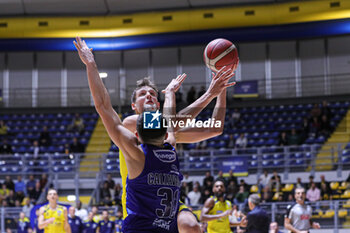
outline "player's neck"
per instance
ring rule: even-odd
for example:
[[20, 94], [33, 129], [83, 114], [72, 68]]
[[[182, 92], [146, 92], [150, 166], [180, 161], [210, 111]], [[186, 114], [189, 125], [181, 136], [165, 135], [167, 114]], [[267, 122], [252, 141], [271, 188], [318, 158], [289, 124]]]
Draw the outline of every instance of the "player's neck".
[[57, 203], [56, 202], [52, 202], [52, 204], [50, 201], [49, 205], [51, 209], [56, 209], [57, 205]]

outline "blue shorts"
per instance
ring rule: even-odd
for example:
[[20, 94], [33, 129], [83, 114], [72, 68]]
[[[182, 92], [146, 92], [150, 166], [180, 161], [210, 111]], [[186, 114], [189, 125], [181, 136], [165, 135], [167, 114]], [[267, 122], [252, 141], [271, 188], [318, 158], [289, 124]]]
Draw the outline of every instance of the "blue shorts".
[[177, 218], [171, 219], [173, 220], [165, 219], [157, 219], [147, 218], [131, 214], [129, 214], [125, 219], [123, 222], [122, 231], [124, 233], [179, 233], [178, 231], [177, 222]]

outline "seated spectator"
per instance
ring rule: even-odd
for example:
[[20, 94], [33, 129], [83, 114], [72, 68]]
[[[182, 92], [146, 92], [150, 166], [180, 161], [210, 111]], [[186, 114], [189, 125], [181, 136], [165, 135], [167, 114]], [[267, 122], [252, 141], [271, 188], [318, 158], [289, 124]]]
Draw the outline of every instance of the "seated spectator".
[[249, 193], [245, 190], [244, 186], [240, 185], [242, 186], [239, 186], [239, 191], [236, 195], [234, 199], [234, 204], [240, 207], [239, 209], [242, 210], [246, 205], [248, 201], [248, 199]]
[[72, 142], [69, 147], [69, 151], [72, 153], [84, 153], [85, 150], [84, 145], [80, 143], [76, 137], [74, 137]]
[[241, 178], [239, 185], [239, 186], [243, 186], [245, 190], [245, 191], [249, 192], [249, 188], [250, 188], [248, 184], [242, 179]]
[[40, 146], [44, 146], [47, 147], [51, 145], [51, 138], [50, 134], [47, 130], [47, 126], [45, 126], [44, 125], [43, 130], [40, 134], [39, 141]]
[[281, 233], [283, 232], [279, 231], [279, 227], [277, 222], [271, 222], [270, 224], [269, 233]]
[[25, 198], [25, 204], [22, 209], [23, 213], [24, 211], [25, 216], [29, 218], [30, 216], [31, 209], [35, 206], [31, 203], [29, 198]]
[[213, 195], [212, 190], [211, 188], [211, 190], [207, 189], [204, 189], [203, 193], [201, 194], [201, 198], [200, 203], [203, 204], [204, 204], [207, 199]]
[[115, 184], [114, 180], [113, 179], [111, 174], [107, 174], [107, 180], [106, 181], [108, 185], [108, 188], [114, 190]]
[[226, 189], [226, 198], [232, 202], [234, 198], [238, 192], [238, 188], [237, 184], [234, 180], [230, 180], [230, 181]]
[[306, 186], [307, 186], [307, 189], [310, 189], [312, 184], [314, 181], [314, 176], [310, 175], [309, 177], [309, 181]]
[[233, 134], [230, 134], [229, 137], [229, 141], [227, 147], [230, 148], [234, 148], [235, 146], [235, 142]]
[[326, 115], [322, 115], [321, 119], [320, 134], [324, 136], [324, 137], [328, 137], [330, 135], [332, 128], [331, 128], [329, 120], [327, 116]]
[[35, 141], [34, 139], [33, 144], [30, 149], [32, 151], [34, 159], [35, 160], [39, 159], [40, 153], [40, 148], [39, 143], [36, 139]]
[[0, 202], [2, 202], [2, 200], [5, 200], [9, 194], [10, 190], [7, 188], [5, 183], [4, 182], [1, 186], [0, 193]]
[[35, 188], [36, 180], [35, 180], [33, 175], [30, 175], [29, 178], [28, 182], [27, 180], [26, 188], [27, 194], [31, 193]]
[[299, 134], [297, 133], [296, 129], [293, 128], [291, 131], [291, 133], [288, 138], [288, 145], [299, 145], [301, 143], [301, 139]]
[[189, 188], [187, 183], [186, 182], [182, 182], [181, 184], [180, 191], [180, 200], [185, 203], [187, 202], [187, 197], [188, 199], [187, 194], [188, 194], [190, 189]]
[[262, 203], [272, 202], [270, 201], [272, 201], [272, 197], [271, 192], [267, 191], [265, 191], [264, 193], [263, 191], [262, 199]]
[[23, 180], [22, 182], [22, 176], [18, 175], [20, 176], [17, 176], [17, 182], [15, 184], [15, 192], [18, 196], [19, 193], [25, 194], [26, 192], [26, 186], [24, 182]]
[[317, 117], [313, 117], [310, 124], [310, 133], [315, 136], [317, 136], [320, 130], [321, 125], [318, 118]]
[[122, 185], [121, 187], [120, 183], [118, 183], [115, 185], [114, 192], [114, 200], [116, 204], [116, 205], [120, 205], [121, 207], [122, 191]]
[[232, 114], [229, 120], [229, 125], [232, 129], [239, 121], [241, 116], [241, 114], [237, 108], [236, 108]]
[[29, 192], [29, 197], [31, 200], [31, 202], [36, 203], [36, 202], [39, 198], [41, 194], [42, 190], [40, 185], [40, 181], [37, 181], [35, 185], [35, 189], [30, 193]]
[[2, 141], [2, 143], [0, 147], [0, 154], [13, 154], [12, 146], [9, 144], [6, 138], [5, 137]]
[[182, 182], [185, 183], [187, 183], [187, 185], [189, 189], [188, 191], [192, 190], [193, 185], [193, 181], [191, 177], [189, 176], [188, 172], [184, 172], [183, 178]]
[[0, 137], [5, 137], [8, 133], [8, 129], [9, 129], [8, 127], [3, 120], [0, 120]]
[[258, 180], [258, 184], [259, 192], [264, 191], [265, 193], [266, 188], [268, 188], [270, 178], [268, 174], [268, 171], [266, 170], [264, 170], [264, 173], [260, 175], [259, 179]]
[[218, 173], [218, 175], [216, 179], [217, 182], [218, 180], [223, 182], [226, 188], [227, 184], [227, 180], [223, 177], [223, 172], [220, 170]]
[[15, 185], [10, 176], [7, 175], [5, 178], [5, 180], [4, 184], [6, 185], [7, 189], [11, 190], [15, 190]]
[[280, 135], [279, 140], [279, 146], [284, 146], [288, 145], [288, 141], [286, 132], [283, 131]]
[[332, 114], [331, 111], [331, 110], [328, 105], [328, 102], [324, 100], [322, 103], [321, 110], [321, 115], [325, 115], [328, 119], [330, 119]]
[[229, 175], [226, 180], [227, 180], [226, 183], [227, 184], [229, 184], [232, 179], [235, 183], [236, 185], [237, 183], [237, 179], [234, 175], [233, 170], [230, 170], [229, 173]]
[[111, 193], [109, 188], [108, 183], [109, 182], [105, 181], [102, 186], [100, 190], [100, 195], [101, 201], [102, 201], [104, 205], [110, 205], [112, 204]]
[[313, 118], [319, 118], [321, 114], [321, 109], [319, 108], [319, 104], [314, 104], [314, 105], [310, 112], [310, 116]]
[[320, 177], [321, 180], [319, 188], [321, 192], [321, 197], [322, 199], [327, 200], [331, 198], [331, 194], [332, 194], [329, 182], [328, 183], [325, 179], [325, 177], [326, 176], [322, 175]]
[[303, 118], [302, 128], [301, 128], [303, 139], [304, 140], [308, 137], [310, 128], [310, 124], [309, 119], [305, 117], [306, 118]]
[[306, 196], [307, 200], [309, 200], [311, 202], [316, 202], [320, 200], [321, 199], [320, 190], [317, 188], [315, 183], [313, 182], [312, 181], [310, 189], [307, 190]]
[[48, 181], [47, 174], [45, 174], [45, 173], [41, 175], [40, 184], [40, 188], [43, 189], [44, 189]]
[[191, 206], [198, 206], [200, 204], [201, 196], [201, 192], [199, 191], [199, 187], [198, 185], [194, 185], [193, 188], [194, 189], [187, 194], [187, 195], [189, 203], [185, 203], [188, 204]]
[[270, 179], [269, 184], [269, 190], [277, 189], [275, 190], [278, 191], [281, 187], [281, 178], [278, 174], [277, 171], [273, 171], [273, 174]]
[[214, 179], [213, 175], [212, 177], [210, 171], [207, 171], [205, 174], [205, 178], [203, 180], [203, 187], [205, 188], [212, 189]]
[[304, 188], [305, 190], [305, 186], [302, 182], [300, 177], [298, 177], [297, 180], [295, 187], [295, 189], [300, 188]]
[[244, 133], [241, 133], [239, 137], [239, 139], [238, 137], [235, 143], [236, 148], [246, 148], [248, 141]]
[[82, 119], [78, 113], [76, 113], [74, 118], [73, 118], [72, 122], [67, 128], [68, 131], [77, 131], [81, 134], [84, 130], [85, 126], [84, 127], [84, 122], [83, 117]]
[[9, 194], [6, 199], [7, 205], [10, 207], [15, 207], [15, 203], [16, 199], [15, 193], [12, 189], [11, 191], [10, 189]]

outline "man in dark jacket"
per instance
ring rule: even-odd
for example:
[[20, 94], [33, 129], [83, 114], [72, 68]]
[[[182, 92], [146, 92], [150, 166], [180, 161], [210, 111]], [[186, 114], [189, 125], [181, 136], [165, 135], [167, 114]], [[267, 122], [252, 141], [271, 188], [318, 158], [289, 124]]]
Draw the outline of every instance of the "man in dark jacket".
[[256, 194], [251, 194], [248, 199], [249, 210], [250, 209], [251, 210], [243, 220], [241, 225], [246, 227], [246, 233], [268, 233], [269, 231], [270, 220], [265, 210], [264, 210], [259, 206], [260, 202], [260, 197]]

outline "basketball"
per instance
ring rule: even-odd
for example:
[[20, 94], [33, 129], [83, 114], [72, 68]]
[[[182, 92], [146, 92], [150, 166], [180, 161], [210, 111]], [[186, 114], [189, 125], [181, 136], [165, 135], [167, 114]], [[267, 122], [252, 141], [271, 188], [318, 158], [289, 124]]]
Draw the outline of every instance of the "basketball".
[[224, 39], [220, 38], [212, 41], [205, 47], [203, 58], [204, 56], [204, 61], [207, 67], [212, 70], [212, 71], [217, 72], [224, 66], [228, 69], [232, 69], [237, 65], [239, 61], [237, 48], [235, 46], [231, 41]]

